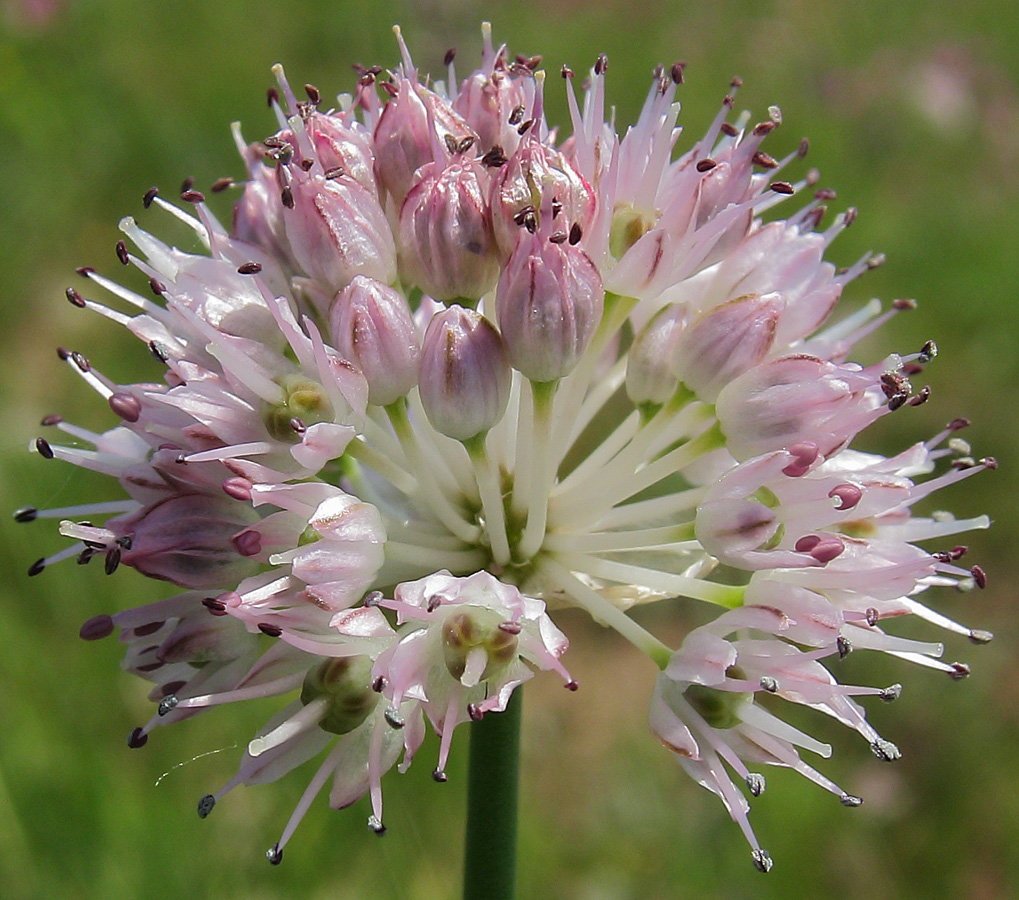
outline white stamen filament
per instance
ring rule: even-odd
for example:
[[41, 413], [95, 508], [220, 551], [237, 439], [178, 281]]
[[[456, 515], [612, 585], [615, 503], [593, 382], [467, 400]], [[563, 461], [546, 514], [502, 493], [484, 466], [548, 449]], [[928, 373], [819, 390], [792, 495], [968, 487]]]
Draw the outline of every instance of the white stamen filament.
[[637, 584], [675, 596], [682, 596], [704, 601], [726, 608], [734, 608], [741, 605], [745, 588], [727, 585], [684, 576], [580, 553], [558, 553], [555, 558], [570, 570], [583, 572], [594, 577], [607, 579], [622, 584]]
[[250, 756], [257, 757], [269, 750], [278, 746], [317, 725], [327, 712], [330, 700], [325, 696], [321, 696], [312, 701], [284, 722], [267, 734], [256, 738], [249, 742], [247, 750]]

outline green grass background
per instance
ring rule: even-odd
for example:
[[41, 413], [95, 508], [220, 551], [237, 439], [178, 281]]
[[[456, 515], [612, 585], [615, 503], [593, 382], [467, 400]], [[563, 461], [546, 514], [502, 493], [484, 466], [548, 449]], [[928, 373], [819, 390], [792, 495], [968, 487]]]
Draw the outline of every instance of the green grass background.
[[[786, 122], [766, 146], [777, 157], [811, 136], [810, 162], [861, 217], [832, 247], [832, 259], [847, 265], [868, 248], [887, 252], [889, 263], [849, 287], [847, 303], [915, 296], [921, 308], [899, 318], [856, 354], [869, 361], [935, 337], [943, 353], [928, 370], [933, 402], [889, 417], [859, 444], [891, 452], [965, 414], [976, 455], [995, 454], [1003, 465], [936, 498], [962, 516], [989, 512], [996, 528], [968, 540], [992, 580], [986, 592], [936, 598], [944, 611], [999, 635], [987, 648], [950, 638], [946, 657], [971, 661], [974, 675], [962, 683], [888, 659], [851, 657], [837, 667], [842, 679], [906, 685], [900, 702], [870, 708], [876, 725], [904, 751], [894, 767], [878, 763], [861, 740], [818, 717], [795, 718], [837, 750], [824, 769], [867, 802], [855, 812], [797, 778], [775, 771], [751, 818], [777, 863], [768, 878], [753, 872], [745, 844], [715, 798], [692, 783], [646, 733], [645, 712], [653, 671], [633, 650], [574, 616], [560, 618], [574, 643], [568, 660], [582, 687], [576, 695], [541, 677], [526, 690], [520, 897], [568, 899], [1006, 897], [1019, 894], [1019, 736], [1015, 622], [1016, 444], [1019, 115], [1019, 16], [1014, 4], [898, 2], [563, 2], [546, 11], [525, 2], [263, 2], [176, 0], [4, 0], [0, 39], [0, 404], [0, 507], [62, 505], [99, 496], [108, 485], [25, 452], [42, 416], [53, 411], [100, 429], [115, 420], [53, 355], [57, 344], [81, 350], [115, 380], [156, 378], [146, 352], [107, 323], [70, 307], [61, 297], [78, 264], [115, 274], [116, 220], [131, 213], [158, 233], [166, 219], [141, 209], [141, 195], [155, 183], [167, 194], [189, 174], [200, 189], [224, 174], [243, 176], [227, 127], [238, 118], [252, 139], [275, 127], [263, 101], [271, 63], [283, 61], [294, 83], [315, 82], [327, 97], [352, 85], [351, 62], [395, 64], [391, 23], [400, 22], [422, 69], [440, 72], [443, 50], [455, 44], [462, 76], [477, 57], [482, 17], [515, 52], [542, 53], [551, 74], [564, 62], [582, 72], [602, 50], [610, 57], [609, 93], [622, 124], [634, 120], [655, 62], [688, 61], [681, 120], [696, 139], [736, 73], [746, 80], [737, 104], [761, 114], [779, 103]], [[228, 779], [243, 745], [272, 705], [223, 709], [156, 734], [143, 751], [128, 751], [125, 735], [151, 713], [141, 684], [120, 672], [117, 642], [84, 645], [75, 635], [84, 619], [166, 594], [129, 570], [114, 577], [67, 563], [28, 580], [28, 563], [62, 545], [51, 522], [17, 526], [5, 515], [0, 560], [0, 898], [391, 898], [433, 900], [457, 896], [461, 861], [465, 734], [457, 735], [448, 785], [431, 783], [428, 744], [410, 773], [385, 779], [388, 835], [379, 841], [365, 828], [366, 807], [334, 814], [320, 798], [275, 869], [263, 860], [307, 782], [300, 772], [272, 786], [237, 791], [199, 822], [193, 803]], [[680, 605], [646, 612], [647, 623], [678, 643], [700, 611]], [[555, 78], [549, 78], [551, 118], [563, 121], [566, 108]]]

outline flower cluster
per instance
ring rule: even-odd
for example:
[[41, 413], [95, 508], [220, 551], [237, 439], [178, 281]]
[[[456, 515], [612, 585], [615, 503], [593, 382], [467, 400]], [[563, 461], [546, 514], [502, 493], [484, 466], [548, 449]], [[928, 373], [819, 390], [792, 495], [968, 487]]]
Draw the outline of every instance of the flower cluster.
[[[855, 696], [894, 700], [900, 689], [840, 685], [831, 672], [850, 649], [874, 649], [961, 677], [968, 668], [939, 661], [943, 647], [886, 632], [889, 621], [910, 613], [981, 643], [991, 638], [931, 611], [917, 598], [931, 586], [984, 587], [983, 570], [962, 568], [953, 536], [989, 520], [913, 516], [914, 503], [995, 463], [973, 457], [957, 433], [964, 421], [890, 459], [849, 449], [858, 432], [881, 417], [928, 400], [909, 383], [937, 353], [933, 344], [865, 366], [848, 360], [855, 343], [912, 302], [870, 303], [841, 318], [832, 314], [845, 285], [882, 262], [876, 255], [839, 270], [822, 256], [856, 214], [851, 208], [825, 223], [833, 192], [819, 189], [816, 171], [784, 181], [808, 151], [805, 140], [780, 159], [761, 148], [782, 117], [775, 106], [761, 123], [734, 112], [736, 81], [701, 140], [677, 152], [681, 64], [657, 68], [637, 123], [619, 135], [606, 111], [606, 57], [594, 63], [578, 100], [571, 70], [562, 68], [573, 131], [565, 140], [545, 122], [540, 58], [510, 57], [485, 28], [482, 66], [459, 82], [450, 52], [445, 82], [421, 77], [405, 47], [395, 70], [361, 69], [354, 89], [331, 108], [312, 85], [299, 100], [279, 67], [269, 98], [279, 129], [251, 145], [234, 129], [248, 179], [216, 181], [211, 190], [238, 192], [227, 227], [189, 181], [176, 205], [150, 190], [143, 201], [188, 225], [208, 251], [197, 256], [167, 245], [127, 217], [116, 254], [138, 283], [130, 288], [89, 266], [78, 273], [117, 302], [107, 305], [68, 287], [68, 301], [128, 327], [166, 369], [161, 383], [114, 384], [77, 351], [59, 354], [121, 421], [102, 434], [47, 416], [66, 441], [35, 440], [37, 453], [113, 476], [125, 497], [73, 509], [19, 509], [17, 519], [57, 518], [73, 545], [31, 567], [34, 575], [61, 558], [102, 559], [109, 575], [122, 563], [183, 589], [173, 598], [86, 622], [81, 637], [95, 640], [119, 628], [128, 670], [152, 682], [153, 716], [128, 739], [139, 748], [153, 730], [219, 704], [278, 695], [291, 701], [252, 738], [234, 779], [198, 804], [203, 817], [232, 786], [272, 781], [316, 756], [321, 763], [269, 858], [275, 863], [309, 804], [331, 778], [330, 805], [342, 808], [369, 794], [372, 829], [383, 831], [381, 777], [391, 767], [407, 768], [430, 726], [441, 738], [434, 778], [442, 782], [452, 734], [459, 724], [504, 710], [514, 689], [542, 669], [577, 687], [560, 660], [568, 644], [547, 609], [575, 605], [643, 650], [660, 671], [650, 707], [650, 729], [697, 781], [718, 795], [746, 835], [759, 870], [772, 866], [748, 823], [748, 802], [765, 788], [756, 764], [791, 766], [851, 807], [861, 803], [800, 758], [800, 749], [825, 757], [831, 748], [783, 721], [779, 699], [820, 710], [860, 733], [882, 761], [900, 754], [869, 725]], [[631, 606], [680, 596], [713, 606], [720, 614], [670, 649], [627, 615]], [[770, 214], [783, 202], [794, 207], [784, 220]]]

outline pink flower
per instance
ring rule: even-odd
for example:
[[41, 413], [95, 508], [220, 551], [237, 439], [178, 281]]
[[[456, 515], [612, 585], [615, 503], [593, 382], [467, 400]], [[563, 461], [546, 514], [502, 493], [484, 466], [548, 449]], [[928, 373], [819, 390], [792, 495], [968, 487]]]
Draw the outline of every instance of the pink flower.
[[[324, 109], [318, 88], [299, 101], [279, 66], [270, 104], [278, 132], [253, 145], [233, 130], [248, 175], [229, 226], [219, 223], [200, 192], [187, 188], [176, 205], [149, 191], [143, 200], [187, 226], [207, 253], [180, 252], [125, 217], [116, 256], [143, 287], [137, 291], [88, 266], [78, 271], [109, 305], [68, 287], [68, 302], [127, 327], [165, 368], [161, 382], [116, 384], [79, 352], [59, 351], [70, 372], [96, 393], [116, 423], [100, 434], [49, 415], [32, 451], [112, 477], [112, 496], [75, 507], [18, 509], [18, 522], [53, 517], [73, 543], [31, 564], [31, 576], [68, 557], [114, 574], [121, 563], [187, 589], [169, 600], [88, 620], [81, 637], [93, 641], [120, 629], [127, 670], [153, 683], [153, 715], [128, 740], [139, 748], [156, 728], [226, 703], [279, 696], [282, 708], [250, 739], [235, 776], [198, 805], [202, 817], [235, 785], [269, 783], [319, 755], [318, 769], [268, 857], [275, 864], [314, 797], [331, 781], [330, 804], [342, 808], [368, 794], [372, 830], [383, 831], [382, 775], [409, 766], [429, 726], [440, 736], [435, 779], [442, 781], [455, 727], [505, 710], [512, 693], [541, 669], [576, 687], [562, 662], [568, 639], [553, 620], [557, 608], [576, 605], [635, 645], [660, 669], [651, 701], [650, 728], [697, 782], [716, 793], [746, 835], [760, 871], [772, 865], [748, 823], [749, 800], [765, 788], [759, 764], [791, 767], [853, 807], [861, 803], [800, 757], [801, 750], [827, 757], [831, 747], [784, 721], [768, 696], [815, 709], [859, 732], [883, 761], [899, 752], [872, 729], [857, 698], [895, 699], [901, 689], [840, 685], [829, 662], [854, 650], [875, 650], [961, 679], [969, 666], [942, 661], [943, 644], [896, 633], [906, 614], [979, 645], [992, 636], [936, 612], [937, 589], [984, 587], [984, 569], [963, 566], [958, 534], [990, 525], [987, 516], [913, 515], [915, 505], [944, 487], [995, 467], [959, 437], [964, 420], [890, 458], [851, 449], [858, 433], [886, 414], [919, 415], [931, 392], [913, 386], [937, 348], [863, 364], [850, 359], [859, 341], [908, 304], [872, 302], [841, 318], [834, 304], [881, 256], [837, 270], [822, 254], [856, 214], [850, 208], [822, 227], [832, 195], [801, 164], [807, 144], [776, 160], [763, 147], [783, 118], [775, 106], [761, 122], [733, 114], [735, 81], [701, 139], [681, 146], [676, 96], [683, 65], [657, 68], [637, 122], [618, 133], [607, 95], [607, 58], [599, 56], [578, 99], [571, 70], [562, 69], [573, 134], [564, 136], [544, 119], [545, 76], [536, 57], [511, 57], [484, 26], [481, 65], [460, 83], [449, 53], [442, 81], [419, 73], [397, 29], [401, 62], [387, 79], [380, 68], [362, 69], [338, 109]], [[667, 598], [702, 601], [718, 612], [673, 650], [629, 614], [630, 607]]]

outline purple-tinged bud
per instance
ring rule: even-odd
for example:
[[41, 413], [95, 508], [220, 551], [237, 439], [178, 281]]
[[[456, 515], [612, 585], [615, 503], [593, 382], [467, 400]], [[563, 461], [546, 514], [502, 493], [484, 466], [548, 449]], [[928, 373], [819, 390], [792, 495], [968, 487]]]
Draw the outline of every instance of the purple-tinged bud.
[[685, 326], [685, 312], [680, 304], [669, 304], [661, 309], [635, 338], [627, 356], [626, 392], [635, 405], [665, 403], [677, 390], [679, 382], [671, 363], [675, 353], [675, 348]]
[[343, 176], [329, 179], [281, 164], [277, 171], [281, 179], [290, 181], [282, 190], [289, 192], [292, 209], [285, 201], [284, 220], [287, 236], [295, 261], [308, 275], [331, 295], [348, 284], [355, 275], [365, 275], [385, 283], [394, 282], [396, 275], [396, 254], [391, 230], [376, 196], [350, 177]]
[[591, 259], [578, 247], [548, 239], [548, 228], [532, 235], [518, 229], [519, 240], [499, 280], [496, 296], [496, 314], [511, 365], [533, 382], [548, 382], [563, 377], [572, 370], [587, 347], [602, 316], [604, 295], [600, 274]]
[[501, 337], [493, 325], [477, 312], [453, 305], [433, 317], [424, 336], [419, 391], [427, 417], [437, 431], [456, 440], [466, 441], [490, 429], [502, 418], [508, 402], [511, 384], [511, 372]]
[[327, 177], [332, 173], [347, 175], [373, 193], [377, 190], [373, 168], [374, 160], [370, 132], [353, 117], [348, 121], [336, 115], [314, 112], [304, 119], [304, 124], [317, 154], [318, 161]]
[[545, 214], [544, 208], [551, 208], [556, 228], [568, 234], [575, 225], [582, 235], [590, 229], [596, 210], [595, 194], [588, 182], [561, 153], [532, 139], [524, 141], [494, 178], [491, 197], [493, 231], [503, 258], [507, 257], [517, 245], [521, 228], [529, 211], [533, 211], [535, 229], [540, 224], [539, 216]]
[[425, 293], [443, 302], [452, 302], [462, 299], [476, 301], [495, 286], [501, 268], [492, 234], [488, 194], [488, 173], [477, 160], [460, 159], [441, 170], [432, 169], [407, 195], [400, 212], [398, 234], [401, 274], [405, 280], [418, 286]]
[[[283, 218], [284, 209], [279, 200], [279, 192], [275, 171], [262, 162], [265, 149], [260, 143], [245, 148], [242, 153], [249, 170], [250, 180], [245, 184], [242, 196], [234, 207], [231, 237], [262, 248], [275, 259], [292, 263], [292, 256], [287, 239]], [[240, 143], [240, 135], [238, 130], [235, 135]]]
[[697, 317], [685, 330], [676, 343], [673, 358], [674, 370], [682, 382], [704, 400], [713, 401], [727, 384], [762, 361], [773, 345], [777, 324], [785, 305], [781, 293], [749, 294], [726, 302]]
[[411, 187], [416, 172], [427, 163], [446, 161], [436, 156], [436, 152], [442, 152], [444, 136], [449, 135], [457, 144], [474, 135], [467, 124], [444, 99], [407, 79], [400, 80], [396, 93], [383, 110], [374, 131], [375, 174], [380, 186], [389, 195], [398, 210]]
[[421, 358], [419, 334], [406, 299], [395, 289], [363, 276], [355, 276], [352, 282], [337, 294], [330, 308], [328, 322], [330, 339], [341, 355], [358, 366], [367, 381], [369, 403], [384, 406], [405, 395], [417, 384]]
[[468, 125], [478, 136], [480, 148], [485, 153], [497, 146], [505, 154], [511, 154], [521, 141], [517, 128], [524, 119], [514, 112], [519, 109], [531, 109], [533, 104], [534, 82], [530, 76], [514, 77], [502, 69], [486, 72], [480, 68], [465, 80], [453, 104], [456, 111], [461, 114]]

